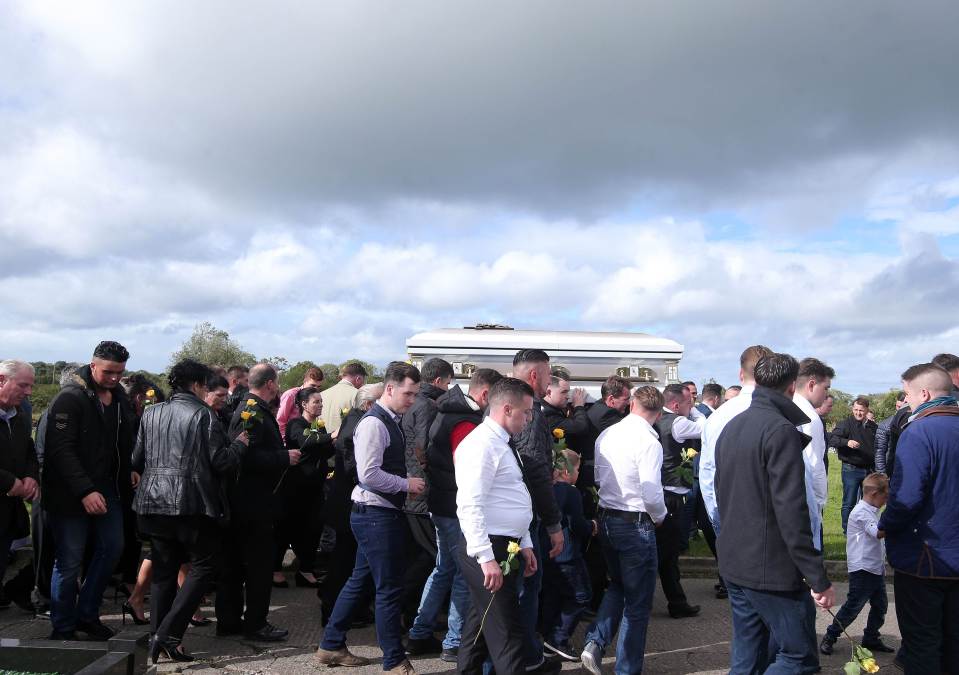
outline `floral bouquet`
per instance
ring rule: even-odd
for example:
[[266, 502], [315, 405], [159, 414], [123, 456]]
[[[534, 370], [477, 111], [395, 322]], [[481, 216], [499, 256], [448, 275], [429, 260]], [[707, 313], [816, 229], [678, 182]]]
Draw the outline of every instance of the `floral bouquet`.
[[247, 431], [251, 430], [255, 425], [261, 421], [261, 414], [257, 408], [257, 401], [251, 398], [246, 401], [246, 406], [240, 415], [242, 422], [242, 428]]

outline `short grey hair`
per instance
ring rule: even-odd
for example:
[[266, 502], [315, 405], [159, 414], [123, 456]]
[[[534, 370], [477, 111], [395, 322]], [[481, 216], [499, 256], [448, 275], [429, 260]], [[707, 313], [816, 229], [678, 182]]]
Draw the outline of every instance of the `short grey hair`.
[[365, 404], [372, 403], [379, 399], [383, 394], [385, 386], [383, 382], [377, 383], [367, 384], [360, 388], [357, 395], [357, 407], [362, 408]]
[[8, 378], [12, 378], [22, 371], [25, 370], [29, 371], [31, 375], [35, 375], [35, 368], [29, 363], [24, 361], [13, 359], [0, 361], [0, 374]]
[[61, 370], [59, 381], [61, 387], [65, 386], [73, 380], [73, 378], [79, 370], [80, 366], [73, 364], [69, 364]]

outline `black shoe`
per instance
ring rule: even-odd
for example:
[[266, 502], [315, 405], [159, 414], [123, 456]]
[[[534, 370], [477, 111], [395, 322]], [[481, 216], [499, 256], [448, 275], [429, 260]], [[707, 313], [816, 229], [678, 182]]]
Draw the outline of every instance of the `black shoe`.
[[718, 599], [728, 599], [728, 591], [726, 587], [722, 586], [716, 590], [715, 597]]
[[831, 655], [833, 652], [833, 647], [836, 641], [836, 640], [827, 633], [822, 639], [819, 646], [819, 650], [821, 654], [827, 655]]
[[865, 648], [873, 652], [888, 653], [894, 653], [896, 650], [883, 643], [881, 639], [877, 638], [877, 639], [868, 641], [864, 639], [861, 645]]
[[78, 639], [74, 631], [53, 631], [50, 635], [48, 639], [60, 641], [60, 640], [71, 641], [75, 641]]
[[456, 663], [458, 659], [458, 647], [454, 647], [452, 648], [444, 648], [441, 653], [440, 658], [443, 661], [449, 663]]
[[115, 636], [115, 631], [104, 625], [99, 619], [92, 621], [77, 621], [76, 630], [87, 634], [88, 638], [97, 641], [106, 641]]
[[538, 666], [531, 670], [527, 669], [526, 673], [554, 673], [562, 671], [562, 659], [544, 659], [543, 662]]
[[303, 576], [298, 570], [295, 575], [295, 583], [296, 587], [319, 588], [320, 586], [318, 581], [311, 582], [304, 576]]
[[267, 642], [277, 642], [286, 640], [289, 630], [278, 628], [268, 623], [257, 631], [244, 633], [244, 637], [249, 640]]
[[543, 645], [546, 651], [550, 652], [549, 657], [558, 656], [563, 659], [569, 661], [579, 661], [580, 658], [577, 652], [572, 647], [568, 641], [564, 642], [552, 642], [544, 641]]
[[680, 618], [686, 618], [695, 616], [699, 614], [701, 608], [697, 605], [691, 605], [687, 604], [670, 607], [668, 610], [670, 617], [677, 619]]
[[419, 639], [407, 638], [405, 646], [406, 654], [412, 656], [418, 656], [432, 654], [439, 654], [443, 652], [442, 642], [433, 636], [427, 638]]
[[189, 662], [195, 660], [193, 656], [182, 650], [179, 640], [170, 637], [160, 641], [155, 635], [151, 640], [150, 647], [150, 661], [155, 665], [159, 660], [159, 656], [162, 654], [172, 661], [177, 662]]
[[122, 623], [125, 625], [127, 613], [132, 619], [132, 620], [135, 625], [146, 625], [151, 622], [144, 617], [137, 616], [133, 607], [129, 602], [124, 602], [121, 607], [122, 613]]

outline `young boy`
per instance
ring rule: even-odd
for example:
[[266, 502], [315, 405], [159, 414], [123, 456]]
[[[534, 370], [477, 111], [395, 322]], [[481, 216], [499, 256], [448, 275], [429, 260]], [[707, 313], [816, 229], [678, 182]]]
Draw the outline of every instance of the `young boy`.
[[849, 588], [846, 601], [836, 615], [836, 620], [828, 627], [820, 645], [821, 653], [828, 655], [833, 653], [833, 646], [843, 632], [858, 616], [867, 601], [871, 604], [862, 645], [873, 652], [894, 652], [881, 641], [879, 630], [883, 624], [888, 605], [884, 576], [884, 532], [878, 529], [879, 511], [886, 503], [888, 498], [888, 478], [882, 474], [874, 473], [866, 477], [862, 484], [863, 497], [850, 513], [847, 525], [847, 560], [849, 575]]
[[544, 648], [567, 660], [579, 662], [579, 654], [571, 648], [569, 641], [592, 597], [588, 571], [583, 558], [583, 542], [596, 534], [596, 523], [584, 517], [582, 495], [574, 486], [578, 478], [580, 465], [580, 455], [566, 448], [563, 452], [566, 459], [567, 469], [554, 471], [554, 490], [557, 503], [563, 515], [564, 548], [556, 558], [546, 561], [544, 568], [544, 581], [542, 599]]

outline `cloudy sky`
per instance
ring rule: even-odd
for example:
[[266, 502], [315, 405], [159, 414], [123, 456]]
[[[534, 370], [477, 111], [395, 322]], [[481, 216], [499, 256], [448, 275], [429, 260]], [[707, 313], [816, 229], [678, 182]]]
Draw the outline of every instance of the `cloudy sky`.
[[421, 330], [496, 321], [524, 328], [645, 331], [679, 340], [686, 348], [682, 376], [733, 383], [741, 348], [757, 341], [798, 356], [819, 355], [839, 371], [835, 385], [852, 393], [887, 390], [906, 366], [959, 346], [959, 5], [953, 2], [770, 3], [766, 2], [347, 2], [25, 2], [0, 3], [0, 279], [3, 285], [2, 357], [84, 360], [98, 339], [118, 339], [131, 349], [131, 367], [161, 370], [198, 321], [213, 321], [256, 354], [329, 362], [358, 357], [381, 363], [404, 354], [404, 338]]

